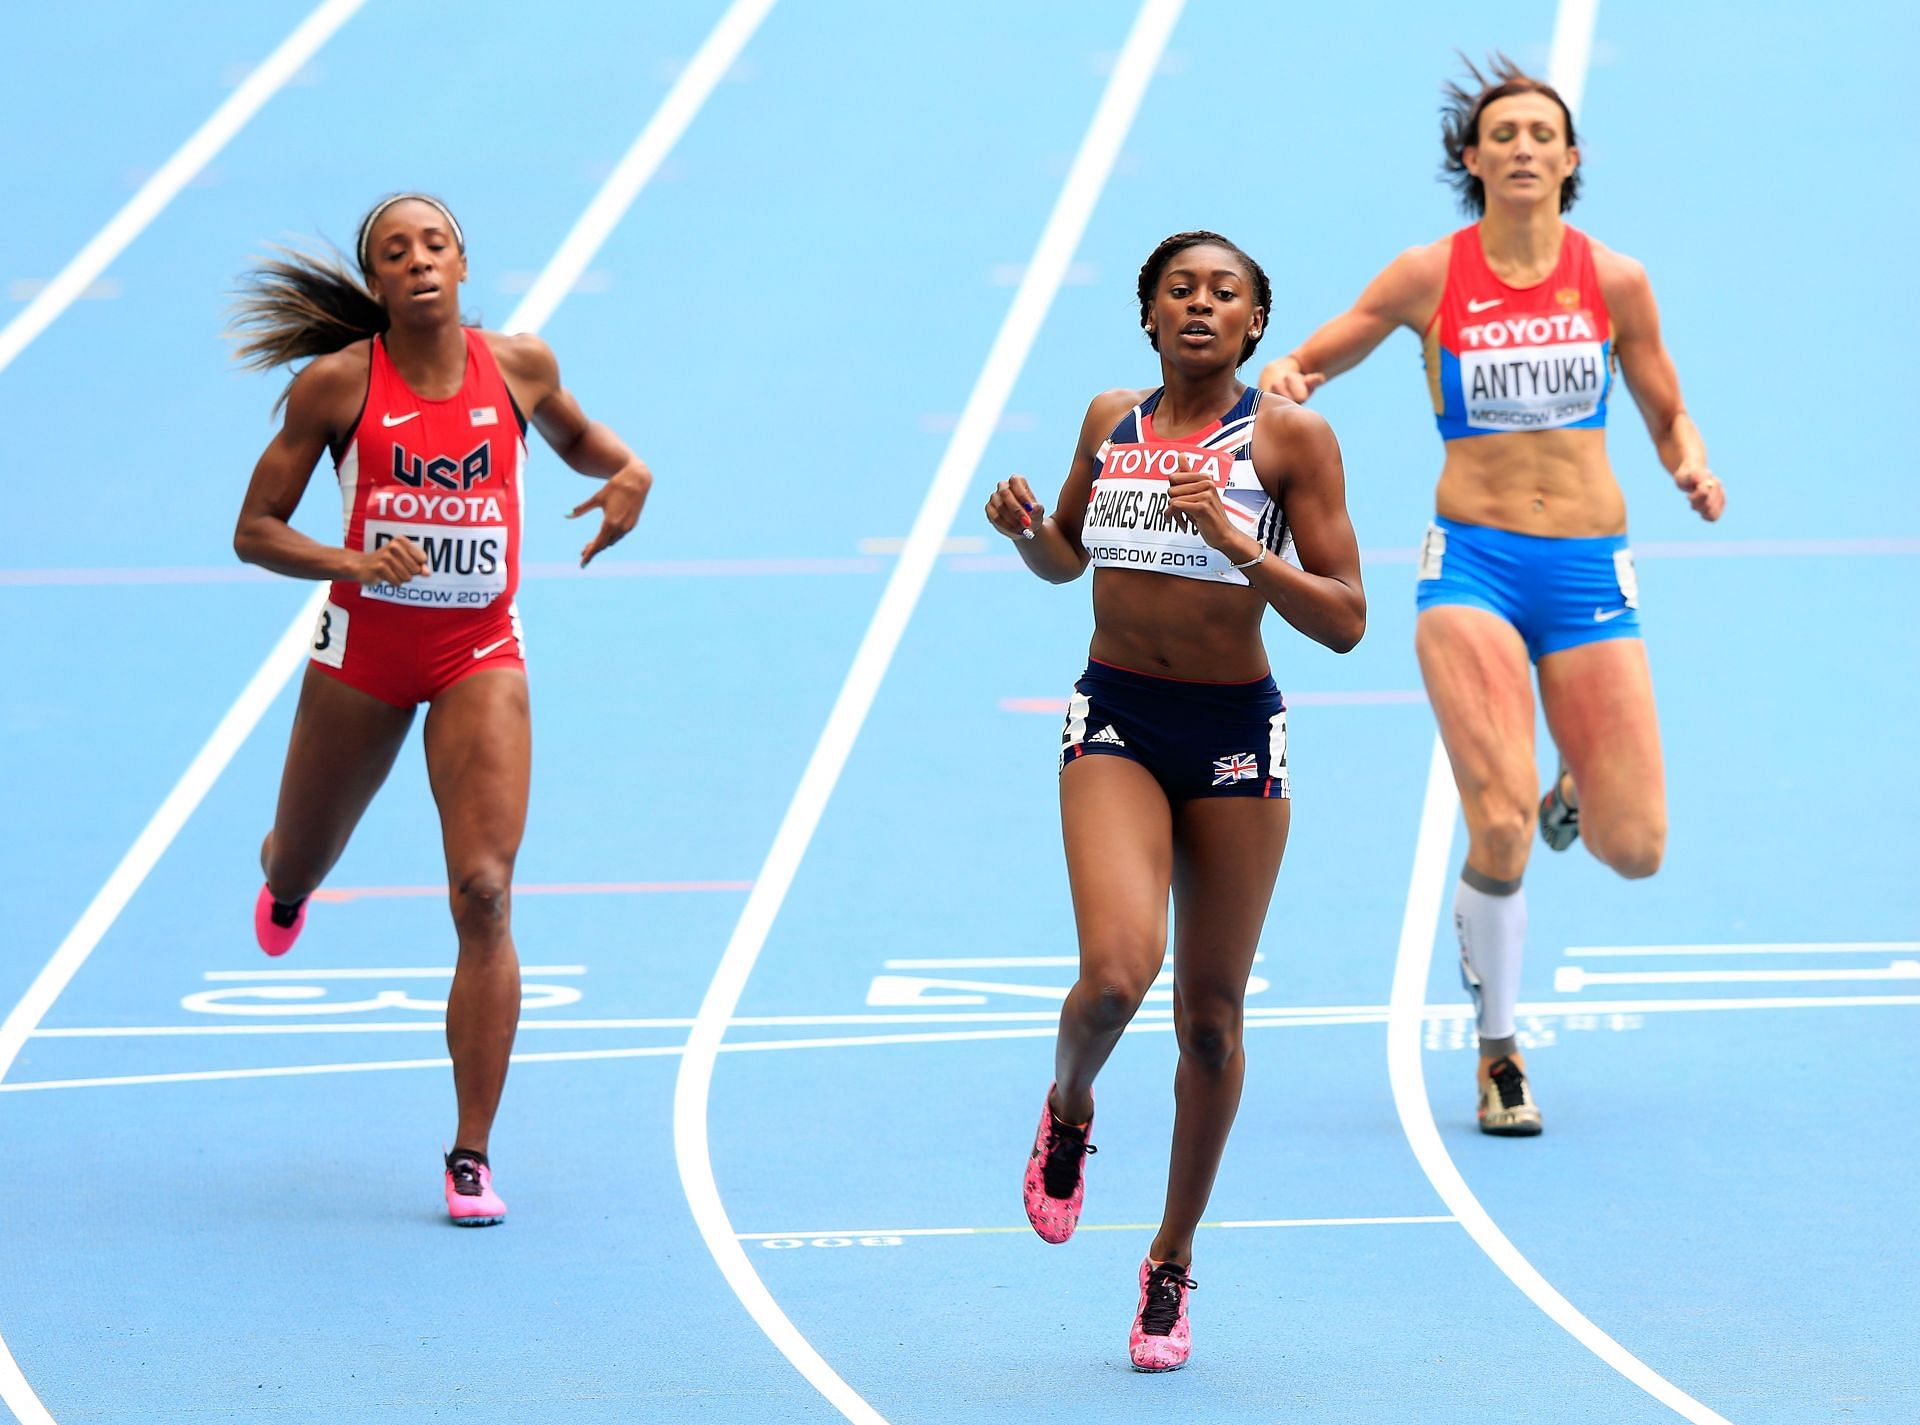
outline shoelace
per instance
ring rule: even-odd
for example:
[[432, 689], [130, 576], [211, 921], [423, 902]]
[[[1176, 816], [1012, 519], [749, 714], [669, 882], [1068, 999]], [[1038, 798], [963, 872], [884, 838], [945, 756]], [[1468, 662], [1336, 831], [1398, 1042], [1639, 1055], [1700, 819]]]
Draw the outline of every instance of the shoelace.
[[1577, 826], [1579, 821], [1579, 808], [1567, 802], [1562, 791], [1562, 779], [1557, 775], [1548, 794], [1551, 805], [1549, 819], [1560, 825], [1568, 825]]
[[1502, 1058], [1494, 1063], [1489, 1070], [1490, 1078], [1498, 1091], [1502, 1107], [1510, 1110], [1523, 1104], [1525, 1095], [1525, 1080], [1523, 1072], [1510, 1059]]
[[1080, 1178], [1084, 1157], [1098, 1151], [1095, 1146], [1087, 1142], [1085, 1128], [1063, 1123], [1056, 1118], [1052, 1123], [1051, 1141], [1043, 1169], [1043, 1183], [1047, 1195], [1059, 1199], [1070, 1198]]
[[1168, 1262], [1154, 1267], [1148, 1278], [1145, 1303], [1141, 1315], [1142, 1330], [1145, 1335], [1168, 1336], [1177, 1322], [1181, 1303], [1181, 1289], [1194, 1290], [1198, 1285], [1185, 1268]]
[[449, 1159], [447, 1169], [452, 1178], [455, 1194], [463, 1196], [481, 1196], [483, 1191], [478, 1164], [468, 1156], [462, 1154]]

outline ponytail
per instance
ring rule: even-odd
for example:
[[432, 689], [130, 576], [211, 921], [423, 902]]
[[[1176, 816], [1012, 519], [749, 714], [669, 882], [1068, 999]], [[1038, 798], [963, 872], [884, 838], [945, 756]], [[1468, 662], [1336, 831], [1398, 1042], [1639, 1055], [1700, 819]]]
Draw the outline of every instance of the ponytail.
[[386, 310], [338, 256], [331, 260], [283, 247], [280, 257], [262, 259], [243, 279], [229, 332], [237, 341], [234, 358], [250, 369], [264, 370], [331, 353], [387, 330], [391, 320]]

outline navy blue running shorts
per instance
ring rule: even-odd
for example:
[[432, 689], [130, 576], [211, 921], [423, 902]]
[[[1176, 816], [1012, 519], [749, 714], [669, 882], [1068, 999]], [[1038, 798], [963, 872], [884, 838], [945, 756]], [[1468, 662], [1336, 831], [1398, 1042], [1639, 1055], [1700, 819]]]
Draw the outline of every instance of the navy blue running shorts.
[[1214, 683], [1170, 679], [1140, 673], [1095, 660], [1074, 687], [1063, 731], [1059, 765], [1062, 772], [1074, 761], [1089, 755], [1121, 756], [1139, 763], [1154, 777], [1172, 802], [1198, 797], [1237, 796], [1288, 798], [1285, 703], [1271, 675], [1250, 682]]

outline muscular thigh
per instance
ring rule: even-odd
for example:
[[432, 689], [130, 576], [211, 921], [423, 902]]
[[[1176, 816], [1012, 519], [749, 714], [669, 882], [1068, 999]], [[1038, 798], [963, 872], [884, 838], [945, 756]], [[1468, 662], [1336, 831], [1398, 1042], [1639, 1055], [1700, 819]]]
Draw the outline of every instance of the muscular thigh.
[[474, 859], [503, 860], [510, 866], [523, 834], [529, 785], [531, 740], [526, 676], [518, 671], [490, 670], [473, 674], [441, 692], [430, 706], [425, 729], [427, 764], [434, 797], [440, 810], [449, 868], [456, 875]]
[[386, 778], [413, 722], [414, 709], [394, 706], [310, 666], [305, 671], [280, 789], [275, 835], [280, 854], [304, 860], [316, 855], [329, 862]]
[[1664, 823], [1664, 783], [1663, 762], [1649, 668], [1643, 643], [1637, 639], [1612, 639], [1580, 645], [1543, 657], [1539, 664], [1541, 696], [1549, 728], [1575, 780], [1583, 822], [1619, 824], [1645, 815]]
[[1537, 791], [1533, 752], [1534, 709], [1528, 653], [1520, 634], [1502, 617], [1474, 607], [1452, 605], [1429, 608], [1418, 615], [1416, 647], [1429, 699], [1463, 798], [1470, 804], [1476, 797], [1495, 796], [1529, 807]]
[[1173, 855], [1171, 815], [1165, 794], [1145, 767], [1122, 757], [1080, 757], [1062, 770], [1059, 783], [1064, 844], [1084, 970], [1123, 972], [1130, 978], [1152, 980], [1164, 956]]
[[1185, 800], [1175, 812], [1175, 981], [1182, 1001], [1191, 1006], [1223, 998], [1240, 1003], [1269, 906], [1290, 829], [1290, 802], [1284, 799], [1214, 797]]

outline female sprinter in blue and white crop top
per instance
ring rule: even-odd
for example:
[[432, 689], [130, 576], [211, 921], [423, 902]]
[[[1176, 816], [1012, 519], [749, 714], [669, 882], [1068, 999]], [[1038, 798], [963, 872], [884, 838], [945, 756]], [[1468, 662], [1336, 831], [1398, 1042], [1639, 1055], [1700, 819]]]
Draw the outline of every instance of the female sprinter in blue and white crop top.
[[1699, 516], [1716, 521], [1727, 500], [1684, 405], [1644, 269], [1562, 221], [1577, 194], [1579, 157], [1571, 114], [1557, 92], [1500, 58], [1474, 92], [1452, 85], [1444, 137], [1448, 172], [1476, 223], [1395, 259], [1345, 312], [1262, 372], [1261, 387], [1301, 400], [1329, 377], [1354, 367], [1398, 325], [1423, 335], [1430, 394], [1445, 447], [1434, 521], [1420, 556], [1416, 649], [1463, 805], [1471, 842], [1454, 903], [1464, 978], [1478, 1005], [1480, 1128], [1505, 1137], [1542, 1131], [1514, 1036], [1526, 915], [1521, 889], [1537, 795], [1530, 659], [1562, 765], [1537, 814], [1547, 844], [1562, 851], [1578, 834], [1599, 859], [1624, 877], [1650, 876], [1662, 860], [1666, 829], [1662, 760], [1621, 491], [1607, 460], [1604, 425], [1615, 363], [1625, 377], [1666, 467]]
[[1079, 936], [1080, 972], [1062, 1011], [1051, 1086], [1023, 1182], [1029, 1219], [1045, 1241], [1065, 1242], [1079, 1220], [1096, 1076], [1159, 973], [1166, 951], [1169, 893], [1175, 904], [1176, 1113], [1165, 1215], [1143, 1265], [1129, 1354], [1139, 1370], [1169, 1370], [1185, 1363], [1190, 1347], [1187, 1302], [1192, 1243], [1238, 1106], [1245, 1066], [1242, 1044], [1243, 995], [1290, 826], [1285, 712], [1259, 633], [1267, 609], [1336, 652], [1351, 650], [1364, 632], [1365, 603], [1338, 446], [1326, 422], [1291, 401], [1250, 390], [1236, 379], [1267, 323], [1271, 291], [1259, 264], [1218, 234], [1191, 231], [1170, 237], [1151, 254], [1138, 279], [1142, 324], [1161, 361], [1159, 389], [1107, 391], [1091, 403], [1057, 508], [1046, 516], [1024, 477], [1000, 483], [985, 512], [1039, 577], [1063, 584], [1094, 564], [1092, 660], [1070, 699], [1059, 764], [1062, 823]]

